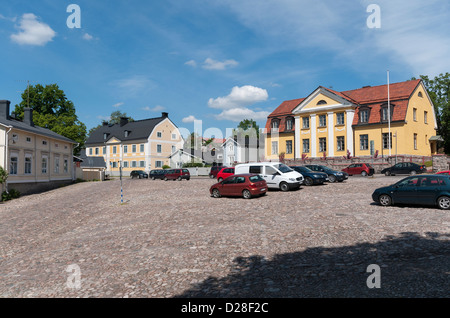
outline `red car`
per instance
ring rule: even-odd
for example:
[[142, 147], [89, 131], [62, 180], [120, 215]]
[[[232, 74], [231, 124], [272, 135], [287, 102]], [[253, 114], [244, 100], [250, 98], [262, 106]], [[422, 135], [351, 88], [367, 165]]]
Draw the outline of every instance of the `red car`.
[[256, 196], [261, 196], [266, 194], [268, 189], [266, 181], [259, 175], [255, 174], [237, 174], [239, 175], [234, 175], [227, 178], [222, 181], [211, 186], [210, 193], [214, 198], [218, 198], [222, 196], [241, 196], [246, 199], [249, 199]]
[[218, 172], [217, 177], [218, 182], [220, 182], [230, 176], [234, 175], [235, 173], [235, 168], [233, 167], [226, 167], [224, 168], [223, 168]]
[[447, 171], [441, 171], [436, 173], [436, 174], [440, 174], [449, 175], [450, 174], [450, 170], [445, 170]]
[[165, 181], [170, 180], [177, 180], [181, 181], [183, 179], [190, 180], [190, 174], [188, 169], [168, 169], [170, 170], [166, 170], [166, 175], [165, 173], [164, 179]]
[[356, 164], [352, 164], [346, 168], [342, 169], [343, 172], [345, 172], [350, 175], [357, 175], [359, 174], [363, 176], [372, 175], [374, 174], [374, 169], [370, 164], [366, 163], [354, 163]]

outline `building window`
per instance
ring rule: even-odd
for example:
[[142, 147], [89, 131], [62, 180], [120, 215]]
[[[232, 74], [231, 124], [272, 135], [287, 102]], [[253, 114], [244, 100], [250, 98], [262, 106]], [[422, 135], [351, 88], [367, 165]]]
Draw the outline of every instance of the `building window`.
[[97, 148], [99, 147], [95, 148], [95, 155], [99, 155], [99, 148]]
[[104, 135], [104, 140], [106, 140], [108, 136], [108, 133], [104, 133], [103, 137]]
[[68, 173], [68, 159], [64, 159], [64, 164], [63, 162], [64, 167], [63, 165], [64, 173]]
[[126, 145], [124, 145], [124, 146], [123, 150], [124, 148], [124, 153], [128, 153], [128, 146]]
[[55, 148], [59, 148], [59, 144], [57, 143], [55, 143]]
[[414, 149], [417, 150], [418, 149], [417, 146], [417, 135], [418, 134], [414, 133]]
[[117, 163], [118, 162], [114, 161], [112, 163], [112, 168], [117, 168]]
[[428, 122], [427, 118], [428, 112], [426, 111], [424, 111], [424, 123], [427, 124]]
[[162, 168], [163, 164], [163, 162], [161, 161], [157, 161], [155, 162], [156, 168]]
[[106, 154], [106, 146], [104, 146], [103, 149], [103, 154]]
[[172, 154], [176, 152], [176, 146], [172, 146]]
[[145, 161], [140, 161], [139, 163], [139, 167], [144, 168], [145, 168]]
[[126, 129], [124, 132], [124, 137], [128, 137], [129, 133]]
[[303, 139], [303, 153], [309, 153], [310, 151], [310, 140], [308, 139]]
[[144, 152], [144, 144], [140, 144], [140, 151], [141, 153]]
[[324, 100], [320, 100], [316, 105], [325, 105], [328, 103]]
[[288, 117], [286, 120], [286, 130], [291, 131], [289, 130], [293, 130], [293, 123], [294, 121], [292, 117]]
[[319, 127], [326, 127], [327, 123], [326, 122], [326, 115], [320, 115], [319, 118]]
[[308, 117], [303, 117], [302, 120], [302, 128], [305, 129], [309, 129], [310, 127], [310, 118]]
[[417, 96], [422, 98], [423, 96], [422, 92], [420, 92], [417, 94], [419, 95]]
[[26, 142], [31, 143], [31, 137], [26, 137]]
[[173, 133], [171, 138], [173, 139], [171, 140], [175, 140], [177, 137], [178, 136], [174, 133]]
[[369, 144], [368, 135], [366, 134], [364, 135], [360, 135], [360, 150], [368, 150], [369, 148]]
[[413, 108], [413, 120], [416, 121], [417, 121], [417, 109], [415, 108]]
[[25, 174], [31, 174], [32, 172], [32, 158], [30, 156], [26, 156], [25, 159], [25, 165], [24, 170]]
[[272, 145], [271, 154], [273, 155], [277, 155], [278, 153], [278, 142], [276, 141], [272, 141]]
[[47, 164], [48, 160], [47, 157], [43, 157], [42, 160], [41, 166], [41, 170], [42, 174], [47, 174]]
[[47, 145], [47, 141], [45, 140], [43, 140], [42, 143], [42, 145]]
[[132, 153], [136, 153], [137, 149], [136, 145], [132, 145]]
[[277, 119], [273, 119], [272, 122], [272, 126], [271, 124], [272, 129], [278, 129], [279, 127], [279, 120]]
[[89, 148], [89, 155], [92, 156], [93, 152], [93, 148]]
[[367, 109], [363, 109], [365, 110], [361, 110], [359, 114], [360, 123], [366, 123], [368, 122], [369, 114], [369, 110]]
[[123, 161], [123, 163], [122, 163], [124, 168], [128, 168], [128, 161]]
[[137, 167], [137, 161], [132, 161], [131, 164], [132, 169], [133, 168]]
[[327, 150], [326, 142], [326, 138], [319, 138], [319, 152], [326, 152]]
[[392, 133], [384, 133], [382, 134], [383, 144], [383, 149], [392, 149]]
[[59, 157], [55, 157], [54, 168], [54, 172], [57, 174], [59, 174]]
[[345, 117], [343, 112], [341, 113], [337, 113], [336, 115], [337, 121], [337, 125], [344, 125], [345, 121], [344, 123]]
[[392, 104], [389, 108], [390, 108], [390, 117], [388, 118], [388, 107], [382, 107], [381, 112], [381, 118], [383, 122], [388, 122], [389, 120], [392, 121], [393, 107], [393, 105]]
[[344, 151], [345, 149], [345, 137], [343, 136], [338, 136], [337, 139], [337, 151]]
[[162, 132], [157, 132], [157, 136], [158, 138], [162, 138]]
[[292, 140], [287, 140], [286, 143], [286, 154], [292, 154]]
[[117, 152], [117, 146], [113, 146], [113, 154], [116, 154]]
[[157, 145], [157, 153], [162, 153], [162, 145]]
[[18, 156], [16, 155], [12, 155], [10, 158], [10, 170], [9, 174], [12, 175], [17, 175], [18, 173]]

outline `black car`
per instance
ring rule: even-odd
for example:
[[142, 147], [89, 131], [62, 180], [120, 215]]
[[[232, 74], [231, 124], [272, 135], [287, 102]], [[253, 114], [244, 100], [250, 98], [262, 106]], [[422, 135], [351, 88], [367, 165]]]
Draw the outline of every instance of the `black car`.
[[347, 179], [348, 179], [348, 174], [344, 172], [332, 170], [331, 168], [325, 166], [312, 164], [314, 165], [306, 165], [304, 166], [316, 172], [322, 172], [327, 174], [328, 176], [328, 181], [332, 183], [337, 182], [342, 182]]
[[152, 180], [159, 179], [163, 180], [167, 171], [168, 170], [160, 169], [153, 169], [155, 170], [151, 170], [149, 176]]
[[133, 170], [135, 171], [131, 171], [130, 176], [132, 178], [140, 178], [138, 179], [144, 178], [148, 178], [148, 174], [144, 171], [140, 170]]
[[326, 181], [328, 181], [328, 176], [327, 174], [323, 172], [313, 171], [310, 169], [306, 167], [300, 166], [290, 166], [290, 168], [302, 174], [304, 178], [304, 183], [305, 185], [310, 186], [316, 184], [322, 184]]
[[388, 206], [394, 204], [413, 204], [437, 206], [442, 209], [446, 210], [450, 209], [450, 177], [446, 175], [436, 175], [429, 175], [411, 176], [401, 180], [393, 185], [376, 189], [372, 195], [372, 199], [384, 206]]
[[381, 173], [386, 175], [387, 176], [399, 174], [409, 174], [413, 175], [426, 172], [427, 170], [425, 165], [420, 165], [415, 163], [409, 162], [401, 162], [403, 163], [398, 163], [391, 167], [383, 169]]

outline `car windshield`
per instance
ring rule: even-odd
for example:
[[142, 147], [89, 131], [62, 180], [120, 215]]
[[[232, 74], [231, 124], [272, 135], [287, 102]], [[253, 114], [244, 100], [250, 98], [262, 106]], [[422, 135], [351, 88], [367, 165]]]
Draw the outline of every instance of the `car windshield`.
[[300, 167], [296, 167], [296, 171], [297, 170], [301, 172], [308, 173], [313, 172], [312, 170], [306, 167], [298, 166]]
[[249, 179], [251, 182], [257, 182], [265, 180], [259, 175], [254, 175], [256, 176], [250, 176]]
[[287, 173], [293, 171], [292, 169], [287, 166], [283, 164], [277, 164], [273, 166], [283, 173]]

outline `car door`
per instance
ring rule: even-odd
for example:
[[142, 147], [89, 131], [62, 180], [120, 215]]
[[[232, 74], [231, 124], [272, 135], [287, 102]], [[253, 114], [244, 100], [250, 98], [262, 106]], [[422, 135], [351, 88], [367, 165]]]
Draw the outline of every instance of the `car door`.
[[245, 181], [245, 177], [243, 176], [236, 176], [238, 177], [234, 177], [234, 182], [231, 186], [232, 189], [230, 191], [232, 196], [238, 196], [242, 195], [243, 188]]
[[416, 201], [417, 190], [419, 181], [419, 177], [412, 177], [405, 179], [398, 183], [394, 188], [392, 192], [393, 199], [395, 203], [402, 203], [406, 204], [413, 203]]
[[391, 169], [391, 173], [394, 174], [401, 174], [405, 172], [403, 172], [404, 166], [403, 168], [403, 163], [398, 163], [394, 165]]
[[419, 185], [417, 189], [417, 193], [416, 196], [418, 204], [432, 205], [436, 203], [436, 200], [440, 190], [441, 183], [441, 179], [436, 176], [425, 176], [423, 177], [419, 177]]
[[263, 177], [268, 185], [268, 187], [278, 187], [280, 182], [280, 175], [278, 171], [274, 168], [271, 166], [265, 166], [264, 168]]
[[346, 170], [346, 172], [350, 175], [351, 175], [355, 174], [355, 170], [356, 164], [351, 164]]
[[221, 183], [221, 189], [220, 191], [221, 195], [232, 195], [233, 187], [235, 181], [235, 177], [225, 178]]

